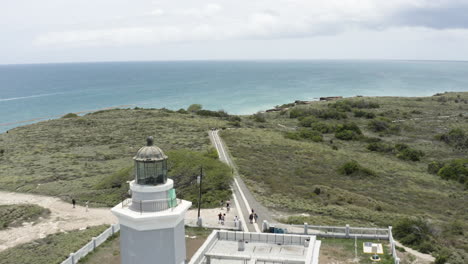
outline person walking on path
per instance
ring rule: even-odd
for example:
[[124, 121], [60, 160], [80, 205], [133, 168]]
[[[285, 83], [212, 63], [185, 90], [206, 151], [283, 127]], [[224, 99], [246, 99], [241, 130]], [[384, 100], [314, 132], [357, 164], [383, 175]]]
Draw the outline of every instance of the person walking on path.
[[239, 222], [238, 216], [235, 216], [234, 219], [234, 227], [238, 228], [237, 227]]
[[254, 216], [254, 214], [253, 216], [252, 212], [249, 217], [249, 220], [252, 225]]
[[221, 225], [224, 225], [225, 219], [226, 214], [223, 214], [221, 217]]
[[73, 198], [72, 201], [73, 208], [75, 208], [76, 202], [75, 198], [74, 200]]
[[230, 205], [231, 203], [229, 199], [226, 203], [226, 208], [228, 213], [230, 210]]
[[218, 215], [218, 224], [220, 224], [222, 219], [222, 215], [221, 211]]
[[89, 201], [86, 201], [85, 205], [86, 207], [86, 212], [88, 212], [89, 208]]
[[257, 213], [254, 213], [254, 217], [255, 223], [259, 222], [256, 220], [258, 220], [258, 216]]
[[221, 210], [223, 210], [224, 202], [224, 200], [221, 200], [220, 204], [221, 208]]

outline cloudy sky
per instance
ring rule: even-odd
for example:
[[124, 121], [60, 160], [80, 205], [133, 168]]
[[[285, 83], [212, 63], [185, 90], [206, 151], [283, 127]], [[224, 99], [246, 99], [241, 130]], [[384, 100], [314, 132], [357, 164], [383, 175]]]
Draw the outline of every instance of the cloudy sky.
[[1, 0], [0, 5], [0, 64], [93, 61], [236, 59], [414, 59], [437, 60], [468, 60], [468, 0], [211, 0]]

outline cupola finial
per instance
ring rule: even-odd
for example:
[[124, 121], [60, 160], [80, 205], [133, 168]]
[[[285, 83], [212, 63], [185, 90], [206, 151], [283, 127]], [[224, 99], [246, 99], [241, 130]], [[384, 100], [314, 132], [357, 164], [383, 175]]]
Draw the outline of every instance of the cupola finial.
[[152, 136], [148, 136], [150, 137], [147, 137], [147, 146], [153, 146], [154, 140]]

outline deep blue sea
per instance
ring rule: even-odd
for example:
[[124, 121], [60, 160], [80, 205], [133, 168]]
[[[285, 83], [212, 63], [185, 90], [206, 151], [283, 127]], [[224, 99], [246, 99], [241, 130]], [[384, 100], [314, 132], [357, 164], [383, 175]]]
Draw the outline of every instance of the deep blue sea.
[[180, 62], [128, 62], [16, 65], [0, 65], [0, 132], [22, 125], [46, 119], [56, 118], [67, 113], [94, 110], [110, 107], [150, 107], [175, 109], [184, 108], [193, 103], [201, 103], [204, 108], [214, 110], [222, 109], [235, 114], [248, 114], [299, 99], [309, 100], [322, 96], [427, 96], [446, 91], [468, 91], [468, 62], [416, 61], [335, 61], [318, 60], [314, 61], [202, 61]]

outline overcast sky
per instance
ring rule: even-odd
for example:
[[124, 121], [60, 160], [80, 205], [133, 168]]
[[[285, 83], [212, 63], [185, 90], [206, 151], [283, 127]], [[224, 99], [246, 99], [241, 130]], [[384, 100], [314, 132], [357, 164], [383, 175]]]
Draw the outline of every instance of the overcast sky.
[[0, 0], [0, 64], [93, 61], [179, 60], [220, 59], [412, 59], [435, 60], [468, 60], [468, 0], [214, 0], [210, 1], [202, 0]]

